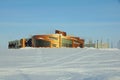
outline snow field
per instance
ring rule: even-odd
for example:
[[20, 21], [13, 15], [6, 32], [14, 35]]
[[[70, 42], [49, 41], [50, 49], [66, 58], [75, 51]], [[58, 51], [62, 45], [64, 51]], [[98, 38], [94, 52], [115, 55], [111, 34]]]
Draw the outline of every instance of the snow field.
[[0, 50], [0, 80], [120, 80], [120, 50], [116, 49], [100, 49], [86, 48], [80, 49], [82, 48], [55, 48], [49, 49], [51, 48], [27, 48], [25, 49], [13, 49], [7, 50], [9, 49], [4, 49]]

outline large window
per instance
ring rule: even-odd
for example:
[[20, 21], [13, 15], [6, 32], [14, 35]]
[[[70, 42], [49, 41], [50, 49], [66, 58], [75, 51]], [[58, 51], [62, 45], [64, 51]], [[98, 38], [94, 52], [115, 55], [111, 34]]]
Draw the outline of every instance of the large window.
[[72, 47], [72, 40], [67, 39], [63, 38], [62, 39], [62, 47]]
[[27, 47], [32, 47], [32, 39], [28, 39], [25, 44]]
[[50, 42], [48, 41], [43, 40], [39, 39], [38, 39], [34, 41], [36, 42], [35, 43], [36, 47], [50, 47]]

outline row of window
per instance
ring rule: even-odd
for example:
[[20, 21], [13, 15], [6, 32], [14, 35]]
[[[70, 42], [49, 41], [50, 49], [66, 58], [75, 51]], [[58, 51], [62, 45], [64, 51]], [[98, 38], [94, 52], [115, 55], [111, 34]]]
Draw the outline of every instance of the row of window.
[[72, 47], [72, 40], [67, 39], [63, 38], [62, 39], [62, 47]]
[[36, 47], [50, 47], [50, 41], [40, 40], [42, 39], [39, 39], [35, 40], [35, 43]]
[[[52, 42], [44, 40], [38, 39], [36, 39], [35, 42], [35, 46], [38, 47], [50, 47], [51, 43]], [[62, 39], [62, 47], [72, 47], [72, 40], [67, 39], [63, 38]], [[56, 44], [52, 44], [53, 47], [56, 47]]]
[[[40, 39], [36, 39], [34, 41], [35, 43], [35, 47], [50, 47], [51, 46], [51, 42], [49, 41], [44, 40]], [[62, 45], [61, 43], [62, 47], [72, 47], [72, 40], [67, 39], [63, 38], [62, 39]], [[28, 47], [32, 47], [32, 39], [28, 39], [27, 41], [26, 39], [25, 46]], [[12, 48], [17, 46], [19, 44], [9, 44], [9, 49], [11, 47]], [[52, 44], [53, 47], [56, 47], [58, 45], [56, 44]], [[55, 39], [56, 39], [58, 38], [52, 37], [50, 38]], [[83, 45], [79, 46], [82, 47], [82, 46]], [[19, 47], [20, 47], [20, 46], [19, 45]]]

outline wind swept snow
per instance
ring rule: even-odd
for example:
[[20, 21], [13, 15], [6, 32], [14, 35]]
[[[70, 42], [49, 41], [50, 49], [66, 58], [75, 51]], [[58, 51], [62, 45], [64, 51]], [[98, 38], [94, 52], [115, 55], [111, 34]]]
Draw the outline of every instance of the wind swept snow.
[[47, 48], [27, 48], [25, 49], [9, 49], [11, 50], [5, 49], [1, 49], [0, 52], [0, 80], [120, 80], [120, 50], [116, 49], [100, 49], [86, 48], [80, 49], [82, 48], [51, 48], [53, 49]]

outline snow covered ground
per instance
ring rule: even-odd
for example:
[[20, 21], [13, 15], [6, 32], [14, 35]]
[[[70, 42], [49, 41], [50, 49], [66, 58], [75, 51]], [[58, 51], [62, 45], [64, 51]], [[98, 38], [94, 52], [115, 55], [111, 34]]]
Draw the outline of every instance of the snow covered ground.
[[84, 48], [82, 49], [78, 48], [51, 48], [53, 49], [45, 48], [40, 48], [36, 49], [32, 48], [28, 48], [24, 49], [9, 49], [11, 50], [5, 49], [1, 49], [0, 52], [0, 80], [120, 80], [120, 50], [116, 49], [102, 49]]

